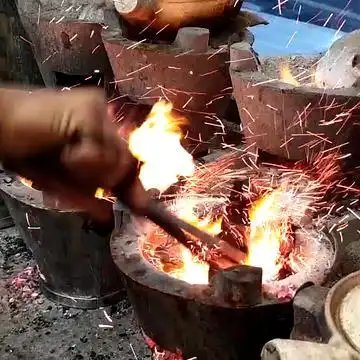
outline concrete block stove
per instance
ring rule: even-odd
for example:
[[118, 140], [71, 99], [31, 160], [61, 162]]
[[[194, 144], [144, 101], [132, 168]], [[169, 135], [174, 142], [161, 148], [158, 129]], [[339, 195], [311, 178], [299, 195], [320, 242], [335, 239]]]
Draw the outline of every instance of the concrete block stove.
[[244, 71], [236, 67], [236, 48], [247, 46], [243, 44], [232, 44], [231, 75], [234, 92], [241, 118], [246, 144], [256, 152], [256, 148], [285, 159], [296, 160], [305, 159], [309, 160], [317, 154], [339, 151], [344, 157], [342, 163], [348, 167], [357, 166], [360, 158], [358, 148], [359, 128], [358, 123], [360, 118], [358, 89], [354, 88], [338, 88], [334, 89], [318, 87], [314, 82], [314, 76], [320, 56], [309, 57], [305, 58], [301, 56], [275, 57], [263, 59], [259, 71]]
[[18, 6], [19, 13], [32, 45], [33, 51], [46, 87], [71, 88], [75, 86], [88, 85], [104, 87], [109, 97], [113, 95], [114, 87], [110, 84], [113, 79], [113, 74], [101, 38], [102, 25], [100, 21], [104, 22], [104, 17], [99, 17], [95, 6], [91, 7], [92, 11], [86, 11], [85, 2], [79, 4], [63, 7], [60, 2], [48, 2], [42, 3], [19, 1]]
[[[192, 1], [170, 5], [188, 9], [177, 16], [169, 11], [169, 2], [150, 1], [147, 7], [150, 12], [141, 13], [144, 2], [134, 0], [127, 10], [118, 5], [118, 9], [125, 20], [125, 24], [120, 28], [111, 27], [102, 31], [102, 37], [115, 77], [115, 83], [120, 93], [127, 96], [135, 103], [151, 106], [161, 99], [171, 102], [175, 111], [188, 120], [187, 133], [184, 140], [193, 151], [235, 141], [239, 144], [240, 135], [231, 129], [230, 122], [239, 124], [238, 112], [234, 108], [232, 98], [232, 86], [229, 74], [229, 46], [234, 38], [248, 39], [250, 43], [254, 42], [246, 27], [265, 22], [262, 20], [239, 12], [242, 2], [222, 1], [212, 1], [218, 5], [210, 8], [207, 13]], [[243, 68], [250, 70], [256, 67], [256, 57], [246, 58], [249, 54], [244, 52], [243, 58], [237, 60], [243, 62]], [[208, 23], [208, 27], [198, 27]], [[193, 7], [195, 12], [191, 14]], [[221, 28], [217, 20], [222, 24]]]
[[[154, 226], [135, 221], [131, 225], [113, 232], [111, 243], [112, 254], [116, 264], [121, 271], [128, 294], [145, 334], [161, 348], [181, 355], [183, 359], [194, 358], [201, 360], [236, 360], [242, 357], [249, 359], [259, 359], [262, 346], [277, 333], [279, 338], [289, 338], [294, 324], [293, 298], [298, 299], [310, 284], [323, 284], [329, 275], [334, 272], [339, 258], [339, 242], [323, 228], [312, 225], [294, 233], [293, 246], [289, 237], [283, 245], [292, 249], [283, 249], [285, 258], [294, 259], [300, 255], [302, 265], [289, 265], [293, 260], [286, 260], [275, 272], [279, 271], [275, 278], [269, 277], [268, 260], [271, 256], [270, 247], [259, 252], [248, 243], [250, 255], [254, 250], [254, 257], [243, 265], [225, 270], [218, 270], [210, 268], [200, 261], [201, 256], [194, 258], [169, 237]], [[215, 205], [222, 221], [221, 238], [232, 237], [235, 243], [244, 240], [241, 234], [249, 226], [254, 230], [251, 222], [244, 227], [241, 216], [231, 214], [231, 207], [238, 208], [234, 198], [223, 207], [219, 205], [228, 183], [217, 176], [219, 169], [228, 168], [232, 156], [238, 158], [239, 154], [235, 153], [218, 159], [200, 168], [199, 173], [190, 179], [191, 187], [201, 186], [200, 199], [196, 197], [194, 188], [176, 199], [170, 207], [173, 211], [181, 213], [190, 206], [197, 215], [203, 211], [207, 213]], [[277, 175], [280, 184], [289, 174], [276, 175], [277, 171], [261, 167], [256, 172], [247, 169], [236, 170], [234, 176], [245, 184], [253, 183], [254, 188], [272, 184], [277, 189]], [[297, 209], [297, 200], [293, 200], [291, 206]], [[232, 176], [228, 169], [226, 177]], [[239, 196], [239, 187], [234, 192]], [[248, 193], [243, 186], [243, 194]], [[258, 220], [252, 219], [254, 225]], [[203, 221], [210, 221], [205, 217]]]

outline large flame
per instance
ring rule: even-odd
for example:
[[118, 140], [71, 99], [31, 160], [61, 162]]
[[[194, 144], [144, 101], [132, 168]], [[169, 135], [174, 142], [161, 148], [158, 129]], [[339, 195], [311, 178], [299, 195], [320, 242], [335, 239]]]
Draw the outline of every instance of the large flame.
[[278, 276], [279, 272], [283, 265], [280, 260], [281, 256], [280, 250], [283, 244], [289, 241], [289, 233], [290, 219], [289, 215], [284, 209], [284, 203], [287, 192], [280, 188], [272, 191], [253, 203], [249, 211], [250, 229], [248, 243], [248, 256], [246, 260], [246, 265], [261, 267], [263, 270], [263, 281], [275, 280]]
[[298, 86], [300, 86], [300, 84], [292, 74], [290, 69], [288, 65], [284, 63], [280, 64], [280, 79], [281, 81], [291, 85]]
[[[129, 148], [131, 152], [142, 164], [139, 177], [145, 189], [156, 189], [162, 192], [178, 181], [180, 177], [187, 177], [194, 174], [195, 168], [192, 156], [181, 146], [182, 132], [180, 126], [184, 120], [176, 118], [172, 115], [172, 104], [162, 101], [158, 101], [153, 107], [145, 122], [131, 133], [129, 137]], [[187, 249], [180, 244], [179, 262], [183, 265], [181, 267], [171, 271], [169, 274], [176, 278], [192, 284], [206, 284], [208, 280], [209, 265], [200, 260]], [[199, 220], [194, 211], [194, 205], [190, 201], [186, 201], [185, 206], [177, 209], [177, 215], [184, 220], [211, 234], [219, 233], [218, 226], [214, 224], [208, 219]]]
[[175, 118], [172, 114], [172, 105], [163, 101], [158, 101], [153, 107], [149, 115], [143, 124], [131, 133], [129, 139], [129, 148], [132, 153], [142, 164], [139, 177], [146, 190], [153, 189], [157, 189], [162, 192], [178, 181], [181, 176], [185, 177], [193, 175], [195, 168], [192, 156], [181, 146], [182, 133], [180, 127], [180, 120]]
[[[180, 177], [189, 177], [194, 175], [195, 167], [192, 156], [181, 146], [182, 135], [179, 120], [172, 115], [172, 104], [161, 101], [154, 105], [149, 115], [143, 124], [129, 135], [129, 148], [132, 153], [142, 164], [140, 171], [140, 180], [146, 189], [157, 189], [162, 192], [178, 181]], [[289, 210], [284, 212], [284, 206], [292, 205], [292, 199], [287, 194], [286, 189], [280, 188], [264, 195], [252, 205], [249, 213], [250, 221], [250, 228], [247, 241], [249, 253], [245, 264], [261, 267], [265, 281], [276, 279], [283, 264], [279, 260], [281, 256], [281, 245], [288, 240], [289, 232]], [[168, 250], [172, 261], [170, 266], [160, 259], [154, 260], [158, 267], [173, 277], [191, 284], [208, 284], [209, 265], [194, 255], [182, 245], [175, 243], [172, 251]], [[211, 206], [201, 206], [198, 198], [183, 195], [177, 198], [172, 207], [177, 216], [211, 235], [218, 235], [222, 232], [221, 224], [223, 219], [214, 216]], [[156, 241], [152, 244], [146, 244], [147, 250], [143, 255], [151, 260], [159, 245]], [[175, 248], [176, 266], [172, 263]], [[103, 195], [100, 189], [96, 195]]]

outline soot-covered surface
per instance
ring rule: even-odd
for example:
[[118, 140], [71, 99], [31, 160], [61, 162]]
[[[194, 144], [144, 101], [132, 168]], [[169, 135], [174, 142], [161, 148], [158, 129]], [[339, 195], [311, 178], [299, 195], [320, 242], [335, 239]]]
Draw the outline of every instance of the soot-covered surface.
[[[88, 311], [66, 308], [54, 304], [44, 298], [38, 287], [37, 274], [31, 255], [27, 250], [19, 234], [15, 228], [0, 230], [0, 359], [5, 360], [25, 359], [30, 360], [67, 360], [84, 359], [99, 360], [112, 359], [125, 360], [150, 359], [150, 353], [144, 342], [141, 332], [134, 317], [132, 309], [125, 295], [118, 305], [110, 308]], [[106, 317], [104, 309], [112, 321], [111, 323]]]
[[[5, 360], [23, 359], [28, 360], [74, 360], [78, 359], [101, 360], [111, 359], [124, 360], [150, 360], [150, 352], [145, 344], [140, 330], [134, 317], [133, 310], [125, 295], [118, 305], [111, 308], [88, 311], [69, 309], [54, 304], [44, 298], [38, 287], [37, 275], [31, 255], [26, 248], [15, 227], [0, 231], [0, 359]], [[360, 243], [359, 239], [360, 221], [354, 216], [344, 234], [344, 242], [343, 257], [338, 270], [326, 285], [331, 286], [343, 276], [360, 268]], [[104, 310], [111, 317], [112, 323], [107, 319]], [[111, 328], [102, 328], [103, 325], [114, 326]]]

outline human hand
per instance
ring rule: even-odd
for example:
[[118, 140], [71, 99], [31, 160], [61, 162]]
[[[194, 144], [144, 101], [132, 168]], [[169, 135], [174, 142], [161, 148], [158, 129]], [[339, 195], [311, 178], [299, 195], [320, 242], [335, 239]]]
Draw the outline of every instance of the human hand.
[[98, 200], [94, 198], [96, 188], [101, 187], [110, 189], [117, 185], [123, 188], [124, 199], [129, 207], [139, 213], [146, 204], [147, 195], [136, 176], [137, 161], [130, 154], [126, 141], [119, 135], [117, 127], [112, 123], [103, 93], [96, 89], [76, 89], [64, 92], [46, 89], [30, 93], [18, 90], [0, 90], [0, 109], [2, 113], [0, 121], [0, 157], [5, 167], [33, 181], [39, 188], [55, 194], [78, 207], [88, 210], [96, 217], [101, 217], [103, 212]]

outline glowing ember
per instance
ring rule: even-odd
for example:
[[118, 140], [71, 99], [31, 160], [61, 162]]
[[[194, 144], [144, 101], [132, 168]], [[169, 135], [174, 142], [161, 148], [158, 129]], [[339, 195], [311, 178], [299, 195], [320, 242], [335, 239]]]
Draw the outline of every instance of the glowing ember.
[[32, 181], [22, 177], [18, 177], [18, 179], [20, 182], [26, 186], [31, 188], [33, 184], [33, 182]]
[[177, 215], [182, 219], [195, 226], [201, 230], [211, 235], [217, 235], [221, 233], [221, 229], [222, 217], [214, 221], [212, 218], [211, 214], [201, 218], [195, 212], [199, 205], [199, 201], [195, 198], [186, 197], [184, 198], [178, 198], [174, 206], [174, 209]]
[[283, 206], [284, 202], [283, 200], [288, 194], [281, 189], [276, 189], [258, 200], [253, 204], [249, 211], [250, 229], [248, 244], [248, 256], [246, 260], [246, 265], [261, 267], [263, 270], [263, 281], [276, 280], [280, 271], [284, 265], [281, 256], [281, 246], [289, 241], [289, 234], [291, 233], [290, 222], [290, 217], [288, 213], [284, 211]]
[[152, 352], [152, 359], [155, 360], [183, 360], [183, 359], [182, 355], [180, 350], [176, 351], [176, 353], [172, 353], [166, 350], [161, 349], [151, 338], [144, 334], [144, 336], [145, 342]]
[[298, 86], [300, 86], [300, 84], [292, 74], [290, 69], [288, 65], [284, 63], [283, 62], [280, 66], [280, 79], [281, 81], [291, 85]]
[[178, 181], [181, 176], [185, 177], [193, 175], [195, 168], [192, 157], [181, 145], [182, 133], [180, 127], [184, 122], [184, 119], [177, 119], [171, 114], [172, 108], [172, 104], [161, 101], [154, 105], [149, 115], [144, 123], [130, 134], [129, 139], [129, 148], [132, 153], [142, 164], [140, 172], [140, 179], [145, 189], [157, 189], [162, 192]]

